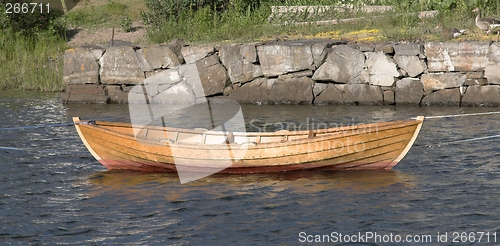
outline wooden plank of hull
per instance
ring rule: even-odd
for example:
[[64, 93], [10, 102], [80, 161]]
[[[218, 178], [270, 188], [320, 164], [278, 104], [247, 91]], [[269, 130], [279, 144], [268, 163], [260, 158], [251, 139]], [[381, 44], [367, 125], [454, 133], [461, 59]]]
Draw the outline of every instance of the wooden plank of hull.
[[[304, 160], [308, 160], [315, 159], [320, 160], [325, 158], [324, 156], [341, 156], [343, 150], [351, 151], [362, 150], [373, 145], [365, 146], [366, 144], [370, 144], [371, 140], [367, 140], [367, 143], [359, 141], [352, 141], [355, 143], [362, 143], [362, 145], [358, 144], [347, 146], [333, 146], [338, 148], [319, 148], [319, 151], [316, 145], [314, 148], [309, 147], [297, 148], [303, 152], [296, 152], [299, 154], [293, 154], [287, 155], [280, 151], [281, 156], [268, 156], [264, 158], [255, 158], [254, 156], [248, 156], [245, 164], [254, 165], [259, 165], [258, 163], [247, 163], [258, 159], [260, 160], [261, 165], [269, 165], [269, 162], [273, 162], [273, 165], [298, 163]], [[147, 145], [145, 149], [131, 148], [130, 145], [120, 147], [118, 139], [111, 138], [111, 141], [107, 144], [105, 140], [110, 140], [102, 138], [93, 140], [93, 135], [90, 131], [87, 135], [87, 138], [92, 144], [97, 152], [102, 156], [106, 156], [113, 153], [114, 157], [123, 159], [154, 160], [169, 163], [173, 161], [170, 154], [163, 158], [157, 152], [153, 156], [147, 148], [154, 148]], [[214, 159], [207, 158], [203, 159], [197, 156], [196, 158], [187, 158], [177, 157], [180, 159], [185, 159], [188, 163], [190, 159], [191, 161], [200, 163], [199, 166], [205, 166]], [[162, 150], [169, 147], [164, 146], [158, 150]], [[375, 138], [378, 141], [387, 139]], [[288, 151], [290, 150], [289, 146], [285, 146]], [[135, 154], [129, 154], [132, 152], [138, 152]], [[159, 148], [159, 146], [154, 146], [155, 148]], [[291, 158], [297, 161], [289, 160]], [[324, 142], [316, 142], [321, 144]], [[380, 143], [376, 143], [377, 145], [381, 145]], [[105, 146], [101, 143], [106, 143]], [[405, 136], [404, 138], [409, 138]]]
[[[423, 116], [412, 122], [390, 122], [366, 125], [373, 130], [355, 135], [363, 126], [337, 128], [336, 130], [323, 129], [314, 131], [323, 136], [311, 138], [305, 138], [306, 131], [299, 132], [263, 133], [258, 134], [272, 137], [281, 134], [278, 139], [286, 134], [290, 136], [299, 136], [297, 140], [290, 141], [248, 145], [248, 153], [244, 158], [221, 172], [230, 173], [244, 173], [286, 171], [308, 169], [342, 170], [347, 169], [389, 169], [399, 162], [414, 142], [422, 124]], [[77, 130], [83, 142], [96, 159], [109, 169], [127, 169], [158, 172], [176, 171], [171, 149], [168, 145], [157, 140], [145, 139], [139, 142], [133, 137], [131, 128], [129, 124], [99, 123], [95, 125], [76, 124]], [[173, 144], [181, 147], [180, 152], [176, 152], [176, 159], [180, 158], [191, 166], [182, 168], [196, 172], [212, 172], [213, 167], [218, 168], [217, 161], [227, 161], [223, 154], [217, 155], [217, 152], [228, 152], [226, 144], [213, 145], [205, 144], [178, 144]], [[331, 141], [348, 141], [352, 142], [346, 146], [336, 146], [332, 148]], [[154, 136], [161, 136], [162, 132], [154, 132]], [[79, 118], [74, 117], [75, 123], [80, 122]], [[214, 159], [214, 152], [220, 159]], [[298, 152], [290, 151], [294, 147]], [[190, 158], [195, 152], [196, 158]], [[247, 133], [251, 137], [255, 133]], [[362, 144], [363, 149], [357, 151]], [[236, 138], [240, 133], [235, 133]]]

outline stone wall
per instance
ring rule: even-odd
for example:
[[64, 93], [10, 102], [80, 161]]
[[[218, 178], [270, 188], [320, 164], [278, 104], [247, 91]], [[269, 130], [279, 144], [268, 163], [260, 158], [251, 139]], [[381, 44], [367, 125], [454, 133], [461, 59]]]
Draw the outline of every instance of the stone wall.
[[344, 42], [328, 40], [280, 41], [266, 43], [236, 44], [218, 47], [211, 45], [187, 46], [180, 39], [167, 44], [148, 47], [120, 46], [105, 47], [91, 46], [67, 50], [64, 57], [64, 82], [68, 85], [63, 98], [65, 103], [129, 103], [134, 97], [132, 88], [140, 83], [147, 87], [151, 103], [167, 103], [160, 98], [168, 98], [168, 103], [177, 102], [182, 103], [187, 98], [197, 98], [195, 85], [189, 82], [189, 78], [195, 77], [200, 80], [206, 97], [233, 99], [241, 103], [288, 104], [322, 104], [423, 105], [478, 106], [500, 106], [500, 43], [478, 42], [448, 43], [432, 42], [422, 44], [412, 43], [349, 44]]

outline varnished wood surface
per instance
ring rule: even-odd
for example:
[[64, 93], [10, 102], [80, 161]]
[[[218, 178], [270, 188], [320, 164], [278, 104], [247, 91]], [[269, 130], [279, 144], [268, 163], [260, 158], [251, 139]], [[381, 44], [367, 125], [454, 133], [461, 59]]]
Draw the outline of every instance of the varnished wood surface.
[[176, 163], [183, 163], [183, 170], [192, 170], [196, 172], [211, 172], [231, 162], [231, 166], [220, 171], [230, 173], [247, 173], [270, 172], [309, 169], [339, 170], [346, 169], [390, 169], [404, 157], [415, 141], [423, 121], [423, 117], [419, 117], [415, 120], [388, 122], [306, 131], [251, 132], [247, 133], [241, 132], [224, 133], [199, 129], [192, 130], [188, 129], [147, 126], [136, 126], [136, 131], [131, 124], [98, 121], [90, 124], [75, 117], [74, 122], [82, 141], [97, 160], [109, 169], [126, 169], [157, 172], [176, 172]]

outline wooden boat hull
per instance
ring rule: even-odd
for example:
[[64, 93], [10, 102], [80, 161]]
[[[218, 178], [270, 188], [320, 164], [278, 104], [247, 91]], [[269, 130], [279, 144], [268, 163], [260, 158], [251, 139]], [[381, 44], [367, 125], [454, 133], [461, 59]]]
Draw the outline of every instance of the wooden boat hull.
[[78, 134], [92, 155], [103, 165], [111, 170], [132, 170], [152, 172], [182, 172], [231, 173], [263, 173], [312, 169], [323, 170], [362, 170], [391, 169], [405, 156], [418, 136], [424, 117], [421, 116], [414, 120], [388, 122], [306, 131], [282, 131], [270, 133], [230, 133], [148, 126], [133, 126], [129, 124], [105, 122], [86, 122], [77, 117], [73, 118]]

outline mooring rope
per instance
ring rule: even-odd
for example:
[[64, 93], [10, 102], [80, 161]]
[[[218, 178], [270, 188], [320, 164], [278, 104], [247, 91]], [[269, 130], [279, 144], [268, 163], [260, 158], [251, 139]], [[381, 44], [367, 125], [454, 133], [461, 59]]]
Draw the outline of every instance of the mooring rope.
[[[485, 112], [479, 113], [461, 114], [450, 115], [432, 116], [425, 116], [425, 119], [430, 119], [447, 118], [460, 117], [469, 116], [486, 115], [496, 114], [500, 114], [500, 111], [496, 111], [492, 112]], [[416, 119], [416, 117], [414, 117], [411, 119]]]
[[[494, 135], [482, 137], [478, 137], [466, 139], [447, 142], [436, 144], [428, 145], [422, 146], [424, 145], [417, 146], [420, 147], [440, 147], [438, 146], [457, 144], [459, 143], [475, 141], [496, 138], [500, 137], [500, 134], [496, 135]], [[474, 113], [464, 114], [445, 115], [435, 116], [426, 116], [425, 119], [431, 119], [450, 118], [459, 117], [472, 116], [485, 115], [500, 114], [500, 111], [495, 111], [491, 112]], [[415, 117], [411, 119], [416, 119], [416, 117]]]
[[496, 135], [495, 135], [483, 137], [479, 137], [466, 139], [453, 141], [436, 144], [422, 145], [416, 145], [416, 147], [430, 147], [428, 148], [444, 146], [448, 145], [459, 144], [459, 143], [475, 141], [496, 138], [500, 137], [500, 134]]
[[24, 149], [12, 147], [4, 147], [0, 146], [0, 150], [7, 150], [20, 151], [24, 151]]

